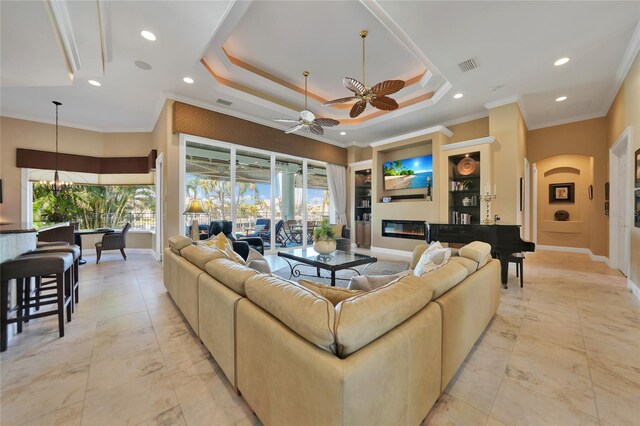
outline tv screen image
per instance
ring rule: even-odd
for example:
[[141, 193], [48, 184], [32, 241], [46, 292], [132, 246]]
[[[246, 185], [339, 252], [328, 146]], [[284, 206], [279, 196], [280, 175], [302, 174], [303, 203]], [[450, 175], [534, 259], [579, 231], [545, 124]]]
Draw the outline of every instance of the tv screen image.
[[422, 156], [387, 162], [383, 163], [384, 185], [384, 190], [391, 190], [425, 188], [433, 186], [433, 159], [431, 154]]

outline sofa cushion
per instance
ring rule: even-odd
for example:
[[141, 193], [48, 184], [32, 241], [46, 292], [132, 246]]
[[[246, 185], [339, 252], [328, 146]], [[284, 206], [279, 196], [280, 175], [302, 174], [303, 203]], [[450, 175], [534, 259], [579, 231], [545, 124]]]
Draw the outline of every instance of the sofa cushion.
[[450, 262], [444, 266], [431, 272], [418, 277], [424, 285], [431, 287], [433, 291], [432, 299], [436, 299], [464, 280], [468, 275], [468, 271], [466, 267], [458, 263]]
[[365, 275], [352, 277], [348, 286], [348, 289], [355, 290], [371, 291], [388, 284], [398, 279], [403, 276], [411, 273], [411, 271], [405, 271], [400, 273], [392, 275], [373, 275], [369, 276]]
[[398, 280], [372, 291], [354, 296], [339, 303], [336, 307], [335, 335], [338, 355], [343, 358], [355, 352], [389, 331], [409, 318], [429, 303], [432, 297], [433, 290], [431, 286], [425, 285], [422, 278], [411, 275], [406, 275]]
[[414, 275], [419, 276], [439, 268], [447, 264], [451, 255], [451, 250], [447, 248], [435, 249], [429, 247], [422, 255], [414, 270]]
[[183, 236], [177, 235], [169, 238], [169, 249], [176, 254], [180, 255], [180, 250], [192, 244], [193, 240], [190, 238]]
[[205, 265], [212, 260], [222, 258], [227, 259], [227, 255], [222, 251], [215, 248], [197, 245], [190, 245], [181, 249], [180, 253], [184, 258], [194, 265], [203, 270], [205, 270]]
[[335, 309], [331, 302], [327, 299], [302, 286], [273, 275], [259, 274], [248, 279], [245, 284], [246, 291], [248, 299], [275, 317], [296, 333], [311, 343], [329, 352], [335, 353], [335, 340], [332, 327], [335, 319]]
[[465, 257], [470, 259], [478, 263], [480, 263], [486, 256], [490, 254], [491, 250], [491, 246], [487, 243], [479, 241], [474, 241], [470, 243], [459, 249], [459, 256]]
[[329, 300], [334, 306], [340, 302], [356, 295], [364, 293], [364, 291], [358, 290], [353, 290], [336, 287], [331, 286], [306, 280], [299, 280], [298, 284]]
[[196, 243], [197, 244], [216, 248], [225, 252], [230, 260], [234, 261], [238, 263], [245, 264], [245, 260], [237, 253], [233, 249], [233, 245], [231, 240], [226, 237], [223, 233], [220, 233], [207, 239]]
[[245, 287], [245, 281], [249, 278], [258, 274], [258, 272], [242, 264], [223, 258], [222, 258], [209, 261], [205, 266], [205, 270], [214, 278], [241, 296], [246, 296]]
[[470, 275], [475, 272], [478, 268], [478, 263], [472, 260], [465, 257], [459, 256], [452, 256], [449, 261], [449, 263], [455, 263], [459, 264], [467, 269], [468, 275]]

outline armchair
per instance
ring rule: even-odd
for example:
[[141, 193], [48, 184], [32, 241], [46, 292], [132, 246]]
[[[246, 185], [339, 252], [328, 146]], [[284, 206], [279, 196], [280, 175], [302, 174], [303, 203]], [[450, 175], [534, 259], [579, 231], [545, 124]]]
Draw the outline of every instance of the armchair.
[[258, 237], [247, 237], [237, 238], [234, 236], [232, 231], [233, 227], [233, 223], [230, 221], [211, 221], [209, 227], [209, 237], [216, 235], [222, 232], [228, 239], [232, 241], [234, 251], [242, 256], [246, 260], [249, 253], [249, 248], [253, 248], [261, 254], [264, 254], [264, 248], [262, 239]]
[[101, 252], [105, 250], [114, 250], [119, 249], [125, 261], [127, 260], [126, 255], [124, 250], [126, 247], [126, 237], [128, 232], [131, 227], [131, 223], [127, 222], [121, 232], [116, 232], [102, 235], [102, 241], [95, 244], [97, 257], [96, 264], [99, 263], [101, 256]]

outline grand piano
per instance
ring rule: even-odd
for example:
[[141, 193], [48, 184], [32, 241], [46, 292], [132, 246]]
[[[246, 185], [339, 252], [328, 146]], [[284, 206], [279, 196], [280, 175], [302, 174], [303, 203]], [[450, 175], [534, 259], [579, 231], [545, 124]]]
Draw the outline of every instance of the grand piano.
[[523, 240], [520, 236], [520, 225], [501, 225], [459, 224], [449, 224], [427, 223], [425, 231], [427, 242], [437, 241], [451, 243], [460, 243], [465, 244], [475, 241], [482, 241], [491, 245], [493, 257], [499, 259], [501, 263], [501, 277], [504, 289], [506, 287], [508, 276], [508, 260], [512, 253], [526, 251], [531, 252], [535, 251], [535, 243]]

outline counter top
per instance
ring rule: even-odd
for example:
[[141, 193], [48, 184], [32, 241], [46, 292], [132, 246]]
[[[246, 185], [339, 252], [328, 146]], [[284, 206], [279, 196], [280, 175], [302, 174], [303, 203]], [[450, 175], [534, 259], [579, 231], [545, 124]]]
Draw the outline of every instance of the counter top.
[[64, 223], [46, 224], [37, 227], [32, 224], [10, 223], [0, 224], [0, 235], [5, 234], [35, 233], [37, 232], [55, 228], [62, 226], [67, 226], [70, 224], [67, 222], [62, 222]]

